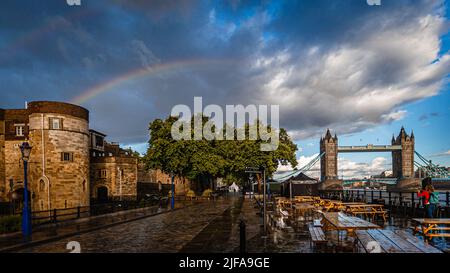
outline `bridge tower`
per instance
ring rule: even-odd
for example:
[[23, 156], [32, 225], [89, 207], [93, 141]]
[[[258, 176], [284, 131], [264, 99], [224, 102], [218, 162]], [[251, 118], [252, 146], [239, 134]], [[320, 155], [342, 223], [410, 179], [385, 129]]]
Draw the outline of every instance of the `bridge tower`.
[[397, 189], [407, 190], [408, 189], [417, 189], [420, 185], [420, 180], [415, 178], [414, 167], [414, 161], [415, 139], [413, 131], [409, 136], [405, 130], [403, 126], [397, 138], [392, 137], [392, 145], [400, 145], [402, 150], [392, 151], [392, 161], [393, 177], [398, 177], [398, 182], [396, 186]]
[[338, 156], [338, 139], [336, 135], [333, 137], [328, 129], [324, 137], [321, 138], [320, 143], [320, 154], [325, 153], [321, 160], [321, 182], [322, 180], [321, 189], [342, 189], [342, 182], [338, 178]]

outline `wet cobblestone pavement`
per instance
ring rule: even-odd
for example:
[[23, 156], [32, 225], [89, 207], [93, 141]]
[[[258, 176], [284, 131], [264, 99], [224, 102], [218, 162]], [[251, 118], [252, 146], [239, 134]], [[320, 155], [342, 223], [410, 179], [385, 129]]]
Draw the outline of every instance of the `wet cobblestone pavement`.
[[[207, 201], [178, 210], [126, 223], [96, 231], [74, 236], [46, 244], [21, 250], [20, 252], [69, 252], [66, 248], [67, 243], [71, 241], [76, 241], [80, 243], [82, 252], [109, 253], [136, 253], [140, 252], [157, 253], [177, 252], [183, 248], [183, 246], [190, 242], [206, 227], [211, 223], [214, 225], [216, 219], [229, 209], [234, 202], [238, 202], [238, 198], [232, 198], [228, 199], [220, 199], [216, 201]], [[215, 237], [220, 236], [216, 234]]]
[[[81, 233], [103, 228], [107, 226], [111, 226], [136, 219], [142, 218], [169, 211], [170, 207], [163, 207], [153, 206], [155, 207], [150, 207], [119, 212], [111, 214], [107, 214], [89, 218], [84, 218], [73, 221], [59, 223], [55, 225], [48, 225], [35, 227], [33, 231], [31, 244], [34, 243], [51, 240], [55, 238], [67, 236], [73, 234]], [[20, 232], [19, 233], [0, 236], [0, 251], [8, 251], [9, 248], [19, 247], [25, 243]], [[178, 202], [175, 207], [177, 209], [191, 205], [190, 202]]]
[[[66, 248], [67, 242], [76, 241], [80, 243], [82, 252], [107, 253], [173, 253], [177, 252], [188, 253], [239, 253], [239, 240], [240, 234], [239, 225], [241, 218], [246, 222], [247, 248], [248, 253], [302, 253], [325, 252], [354, 252], [352, 237], [349, 237], [338, 245], [334, 244], [337, 240], [336, 234], [328, 233], [327, 236], [331, 239], [329, 244], [323, 249], [313, 249], [310, 243], [310, 237], [307, 225], [312, 219], [296, 219], [286, 220], [283, 228], [268, 227], [270, 231], [267, 236], [263, 236], [262, 219], [259, 209], [253, 200], [241, 198], [237, 196], [232, 196], [212, 201], [206, 201], [173, 211], [141, 219], [70, 237], [33, 247], [20, 250], [19, 252], [35, 253], [42, 252], [70, 252]], [[410, 224], [409, 219], [398, 217], [391, 217], [383, 228], [390, 229], [400, 229], [409, 230]], [[432, 243], [443, 251], [448, 250], [449, 246], [448, 240], [441, 238], [435, 238]], [[383, 225], [382, 221], [375, 224]]]
[[240, 243], [240, 230], [239, 226], [241, 218], [246, 224], [246, 233], [247, 239], [256, 237], [260, 234], [261, 230], [262, 219], [257, 213], [254, 202], [252, 200], [241, 198], [231, 198], [232, 205], [219, 216], [210, 223], [179, 251], [185, 253], [236, 253], [240, 251], [239, 247]]

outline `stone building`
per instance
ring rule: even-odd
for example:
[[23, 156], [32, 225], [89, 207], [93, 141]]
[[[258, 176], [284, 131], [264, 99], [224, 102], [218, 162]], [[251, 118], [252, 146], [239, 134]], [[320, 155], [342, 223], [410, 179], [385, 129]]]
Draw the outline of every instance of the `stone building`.
[[338, 140], [336, 134], [333, 138], [329, 130], [327, 130], [325, 137], [321, 138], [320, 143], [320, 153], [326, 153], [321, 159], [321, 180], [324, 181], [324, 180], [337, 179], [337, 175], [338, 171], [337, 170]]
[[[23, 201], [23, 163], [21, 158], [20, 145], [27, 140], [32, 148], [29, 164], [28, 175], [30, 198], [30, 203], [33, 211], [38, 211], [90, 205], [90, 201], [125, 200], [134, 200], [138, 198], [138, 183], [144, 186], [140, 196], [144, 196], [149, 186], [158, 189], [160, 183], [168, 193], [171, 182], [170, 176], [159, 170], [146, 170], [131, 150], [121, 149], [118, 143], [109, 143], [105, 141], [106, 135], [100, 132], [89, 129], [89, 111], [83, 107], [61, 102], [38, 101], [28, 103], [26, 109], [0, 109], [0, 204], [17, 204], [16, 209], [20, 208]], [[190, 181], [184, 178], [175, 177], [175, 193], [182, 196], [190, 188]]]
[[90, 151], [90, 183], [91, 199], [96, 201], [117, 200], [135, 200], [137, 196], [138, 166], [138, 158], [134, 156], [130, 150], [121, 149], [118, 143], [108, 143], [103, 139], [107, 136], [97, 131], [91, 130]]
[[338, 177], [338, 139], [336, 135], [333, 137], [328, 129], [324, 137], [321, 137], [320, 142], [320, 154], [326, 153], [320, 158], [321, 174], [321, 180], [322, 182], [319, 186], [320, 189], [342, 189], [342, 184]]
[[415, 139], [413, 131], [409, 136], [403, 127], [402, 127], [400, 132], [396, 139], [393, 137], [391, 141], [392, 145], [401, 145], [401, 150], [392, 152], [393, 174], [394, 177], [403, 178], [415, 178], [414, 165], [414, 151]]
[[45, 210], [89, 205], [89, 111], [83, 108], [72, 104], [58, 102], [36, 101], [28, 104], [26, 109], [14, 109], [0, 110], [0, 202], [7, 202], [20, 200], [23, 195], [23, 164], [19, 147], [26, 139], [31, 144], [32, 150], [29, 161], [29, 169], [28, 176], [31, 206], [33, 210]]
[[[171, 178], [170, 174], [165, 173], [158, 169], [146, 170], [144, 163], [138, 163], [138, 188], [140, 189], [139, 196], [141, 196], [159, 191], [159, 188], [161, 188], [164, 194], [170, 190], [171, 190]], [[174, 180], [175, 190], [175, 195], [185, 195], [191, 188], [191, 181], [185, 177], [175, 176]]]

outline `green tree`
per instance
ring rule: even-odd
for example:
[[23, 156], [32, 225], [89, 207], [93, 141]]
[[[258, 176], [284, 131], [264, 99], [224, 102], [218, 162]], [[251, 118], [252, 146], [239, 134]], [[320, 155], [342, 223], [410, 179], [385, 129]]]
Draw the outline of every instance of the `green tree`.
[[[150, 133], [149, 146], [147, 153], [143, 159], [148, 169], [160, 169], [164, 172], [186, 177], [191, 180], [209, 184], [214, 178], [223, 177], [228, 184], [234, 182], [241, 184], [248, 178], [244, 168], [250, 166], [265, 167], [268, 177], [275, 172], [279, 165], [297, 165], [295, 153], [297, 148], [288, 135], [285, 129], [281, 128], [279, 132], [279, 145], [277, 150], [271, 151], [261, 151], [260, 145], [264, 141], [258, 136], [257, 140], [248, 140], [249, 132], [252, 126], [264, 126], [258, 121], [253, 125], [246, 124], [243, 128], [234, 129], [235, 136], [239, 129], [246, 133], [246, 140], [208, 140], [203, 137], [201, 140], [173, 140], [171, 133], [172, 125], [177, 121], [179, 117], [170, 117], [164, 120], [157, 119], [150, 123], [149, 129]], [[206, 117], [201, 117], [203, 126], [210, 120]], [[194, 128], [194, 116], [189, 124]], [[191, 130], [191, 138], [194, 139], [194, 130]], [[221, 132], [225, 136], [226, 128]], [[270, 125], [266, 129], [271, 132]], [[216, 132], [214, 125], [212, 130]]]

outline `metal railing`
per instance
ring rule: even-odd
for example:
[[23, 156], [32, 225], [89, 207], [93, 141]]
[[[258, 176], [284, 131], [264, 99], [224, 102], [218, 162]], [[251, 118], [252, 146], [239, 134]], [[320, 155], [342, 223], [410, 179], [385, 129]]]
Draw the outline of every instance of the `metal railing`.
[[[89, 206], [80, 206], [68, 208], [57, 209], [37, 211], [32, 211], [32, 222], [33, 226], [37, 226], [46, 224], [55, 223], [95, 216], [111, 213], [147, 207], [167, 205], [167, 198], [164, 198], [159, 201], [155, 200], [135, 201], [116, 201], [104, 203], [95, 203], [95, 201]], [[21, 211], [20, 213], [15, 213], [15, 215], [21, 215]]]
[[[357, 189], [348, 189], [350, 190], [321, 191], [320, 194], [321, 198], [340, 200], [348, 202], [360, 202], [384, 204], [390, 211], [392, 213], [407, 217], [425, 217], [425, 211], [422, 198], [417, 197], [417, 192], [403, 192], [379, 190]], [[440, 202], [437, 207], [436, 213], [435, 217], [443, 217], [447, 218], [450, 217], [450, 192], [446, 191], [447, 192], [439, 192], [439, 198]]]

